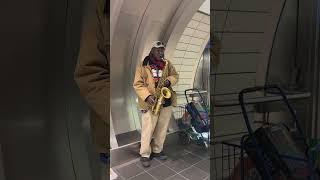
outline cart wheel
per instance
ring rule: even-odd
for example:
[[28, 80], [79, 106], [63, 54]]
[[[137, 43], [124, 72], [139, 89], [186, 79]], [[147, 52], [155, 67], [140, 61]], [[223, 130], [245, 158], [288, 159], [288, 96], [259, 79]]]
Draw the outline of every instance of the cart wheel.
[[182, 131], [183, 132], [179, 132], [179, 140], [181, 144], [185, 145], [189, 144], [191, 140], [189, 136], [186, 132]]
[[208, 148], [208, 146], [207, 141], [206, 143], [203, 139], [199, 139], [197, 142], [197, 146], [198, 144], [199, 146], [204, 148]]
[[210, 147], [209, 146], [207, 142], [204, 142], [205, 149], [206, 148]]

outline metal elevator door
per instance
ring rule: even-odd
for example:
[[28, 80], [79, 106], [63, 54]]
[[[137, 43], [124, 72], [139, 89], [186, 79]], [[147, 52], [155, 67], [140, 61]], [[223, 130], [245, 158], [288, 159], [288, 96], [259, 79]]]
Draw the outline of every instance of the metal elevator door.
[[85, 103], [73, 79], [74, 68], [76, 63], [80, 38], [81, 22], [85, 5], [84, 0], [47, 0], [13, 1], [6, 0], [1, 2], [0, 20], [1, 24], [0, 33], [0, 80], [1, 84], [0, 93], [1, 100], [0, 117], [0, 170], [0, 178], [7, 180], [87, 180], [99, 179], [99, 168], [91, 141], [89, 129], [88, 111]]

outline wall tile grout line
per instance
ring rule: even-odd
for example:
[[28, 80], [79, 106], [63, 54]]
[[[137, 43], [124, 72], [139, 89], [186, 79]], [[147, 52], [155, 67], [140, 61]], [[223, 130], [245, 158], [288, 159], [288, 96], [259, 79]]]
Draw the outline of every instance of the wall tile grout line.
[[187, 44], [198, 46], [202, 46], [198, 44], [187, 43], [179, 41], [178, 43]]
[[195, 38], [199, 39], [206, 40], [206, 39], [194, 36], [190, 35], [182, 34], [182, 35]]
[[254, 32], [256, 31], [249, 32], [251, 31], [226, 31], [216, 30], [213, 32], [218, 33], [226, 33], [231, 34], [229, 33], [239, 34], [243, 33], [244, 35], [245, 33], [252, 34], [263, 34], [266, 32], [258, 31]]
[[[212, 117], [215, 117], [227, 116], [234, 115], [242, 115], [241, 109], [239, 112], [229, 113], [227, 113], [217, 114]], [[248, 111], [248, 115], [250, 113], [254, 113], [254, 111]]]
[[[197, 30], [201, 32], [208, 33], [209, 35], [210, 31], [208, 32], [200, 29], [196, 29], [192, 27], [187, 27], [185, 28], [189, 28], [193, 30]], [[197, 27], [198, 28], [200, 23], [203, 23], [199, 21], [198, 20], [199, 23]], [[203, 24], [205, 24], [204, 22]], [[208, 25], [207, 23], [206, 25]]]
[[232, 75], [247, 74], [254, 74], [257, 72], [234, 72], [230, 73], [212, 73], [209, 75], [218, 75], [216, 76], [221, 75], [219, 76], [226, 75]]
[[[188, 48], [184, 49], [177, 49], [175, 50], [181, 51], [192, 52], [196, 53], [200, 53], [200, 51], [191, 51], [186, 49]], [[190, 45], [189, 43], [188, 45]]]
[[249, 51], [235, 52], [228, 52], [224, 51], [226, 52], [222, 52], [219, 54], [261, 54], [261, 52], [257, 51]]
[[267, 14], [271, 13], [268, 11], [257, 11], [251, 10], [253, 11], [248, 10], [250, 11], [246, 10], [234, 10], [220, 9], [210, 9], [210, 11], [223, 12], [235, 12], [250, 13], [256, 13]]

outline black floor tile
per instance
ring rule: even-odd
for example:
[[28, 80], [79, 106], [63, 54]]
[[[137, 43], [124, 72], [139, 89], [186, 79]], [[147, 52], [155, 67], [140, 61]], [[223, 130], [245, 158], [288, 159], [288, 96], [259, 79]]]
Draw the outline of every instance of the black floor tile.
[[136, 130], [133, 131], [129, 132], [128, 132], [121, 134], [116, 135], [116, 138], [119, 146], [127, 145], [128, 144], [139, 141], [141, 136], [140, 137], [140, 133]]
[[118, 169], [116, 169], [119, 174], [123, 177], [125, 178], [129, 178], [138, 174], [144, 171], [135, 164], [133, 162], [132, 164], [122, 167]]
[[[119, 166], [120, 165], [140, 157], [139, 152], [140, 148], [139, 143], [136, 143], [122, 148], [111, 150], [111, 167]], [[172, 134], [168, 135], [164, 146], [164, 152], [173, 157], [174, 157], [182, 153], [186, 146], [182, 146], [177, 143], [177, 137], [176, 132]]]
[[208, 149], [198, 149], [200, 150], [192, 151], [191, 152], [191, 153], [201, 157], [201, 158], [206, 159], [210, 158], [210, 150]]
[[139, 149], [138, 144], [134, 144], [127, 147], [113, 150], [111, 150], [111, 167], [119, 166], [120, 165], [126, 163], [139, 157]]
[[190, 144], [184, 148], [187, 150], [193, 152], [205, 149], [206, 148], [200, 145], [195, 144], [191, 143], [193, 144]]
[[152, 174], [151, 175], [159, 180], [163, 180], [169, 177], [174, 175], [176, 173], [167, 167], [163, 165], [160, 166], [155, 168], [148, 171], [148, 173]]
[[177, 172], [179, 172], [186, 169], [187, 168], [191, 166], [192, 165], [188, 163], [181, 159], [171, 160], [171, 159], [166, 162], [164, 164], [172, 169]]
[[145, 170], [146, 171], [160, 165], [161, 163], [157, 160], [154, 158], [155, 159], [151, 160], [151, 166], [149, 167], [143, 167], [139, 159], [138, 163], [137, 161], [136, 164], [137, 166]]
[[164, 146], [173, 145], [171, 144], [180, 145], [179, 142], [179, 138], [178, 133], [174, 133], [169, 135], [166, 137], [166, 138]]
[[[134, 180], [162, 180], [166, 179], [171, 180], [186, 180], [187, 177], [190, 180], [196, 179], [197, 180], [202, 180], [206, 177], [209, 177], [210, 169], [210, 163], [208, 159], [209, 150], [194, 144], [185, 145], [185, 146], [178, 144], [174, 136], [173, 135], [165, 145], [164, 151], [168, 156], [168, 160], [164, 161], [153, 159], [152, 162], [151, 167], [145, 168], [141, 165], [140, 161], [136, 158], [139, 158], [139, 148], [138, 144], [131, 145], [127, 147], [119, 149], [113, 150], [111, 153], [111, 161], [112, 167], [118, 166], [128, 162], [136, 159], [138, 161], [135, 161], [130, 164], [120, 168], [116, 168], [115, 171], [119, 176], [118, 180], [124, 180], [130, 178]], [[189, 167], [193, 165], [198, 167]], [[221, 169], [217, 169], [220, 173]], [[175, 174], [179, 172], [182, 174]], [[143, 171], [147, 171], [147, 173]]]
[[143, 173], [139, 175], [129, 180], [155, 180], [153, 177], [146, 173]]
[[202, 160], [202, 159], [194, 155], [189, 153], [189, 154], [184, 155], [182, 158], [183, 160], [192, 165]]
[[165, 180], [187, 180], [185, 178], [180, 175], [177, 174], [177, 175], [171, 177]]
[[183, 176], [189, 179], [190, 180], [201, 180], [207, 177], [208, 176], [210, 175], [206, 173], [205, 172], [198, 168], [193, 166], [193, 167], [190, 168], [180, 173]]
[[183, 152], [185, 148], [180, 146], [174, 145], [169, 145], [171, 146], [164, 147], [164, 150], [167, 152]]
[[189, 153], [183, 150], [184, 149], [180, 150], [180, 149], [178, 150], [171, 150], [166, 152], [167, 156], [171, 159], [179, 159], [183, 157], [185, 155]]
[[196, 164], [195, 166], [206, 172], [206, 173], [210, 174], [210, 161], [208, 158], [207, 160], [203, 160]]
[[175, 154], [183, 153], [185, 149], [185, 148], [184, 146], [180, 146], [176, 144], [171, 144], [163, 147], [165, 153], [166, 151], [167, 155], [168, 153]]

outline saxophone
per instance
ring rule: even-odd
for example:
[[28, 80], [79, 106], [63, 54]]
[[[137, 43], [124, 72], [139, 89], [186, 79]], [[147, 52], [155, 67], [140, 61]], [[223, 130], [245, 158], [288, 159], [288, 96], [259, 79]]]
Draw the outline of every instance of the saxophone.
[[169, 88], [165, 87], [164, 88], [164, 83], [168, 75], [167, 68], [167, 61], [164, 62], [166, 62], [165, 67], [163, 71], [162, 77], [160, 79], [157, 86], [155, 95], [156, 99], [156, 103], [152, 106], [152, 114], [157, 116], [158, 115], [159, 115], [160, 110], [165, 99], [167, 99], [171, 98], [171, 92]]

